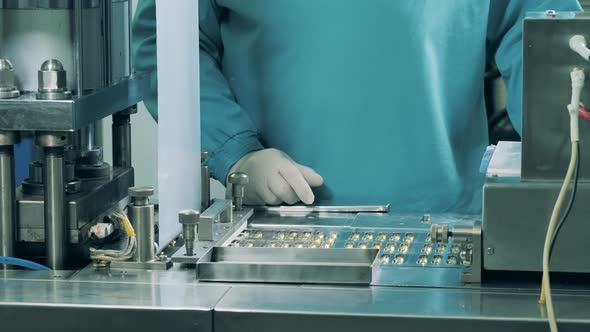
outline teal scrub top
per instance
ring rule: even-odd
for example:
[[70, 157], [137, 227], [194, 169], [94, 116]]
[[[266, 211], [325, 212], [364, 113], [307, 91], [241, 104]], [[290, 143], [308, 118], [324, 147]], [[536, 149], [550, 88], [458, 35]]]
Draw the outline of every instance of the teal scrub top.
[[[223, 182], [231, 166], [248, 152], [270, 147], [282, 150], [299, 163], [312, 167], [324, 177], [325, 185], [315, 190], [316, 202], [331, 204], [391, 204], [393, 211], [414, 212], [476, 212], [480, 210], [483, 177], [479, 172], [479, 164], [488, 141], [483, 85], [486, 61], [495, 61], [507, 84], [509, 113], [516, 128], [521, 129], [522, 29], [525, 13], [549, 10], [581, 11], [578, 1], [565, 0], [199, 0], [202, 149], [211, 152], [209, 163], [213, 176]], [[155, 1], [140, 0], [133, 25], [133, 47], [136, 71], [152, 71], [152, 90], [145, 102], [152, 115], [157, 119], [156, 86], [156, 46]]]

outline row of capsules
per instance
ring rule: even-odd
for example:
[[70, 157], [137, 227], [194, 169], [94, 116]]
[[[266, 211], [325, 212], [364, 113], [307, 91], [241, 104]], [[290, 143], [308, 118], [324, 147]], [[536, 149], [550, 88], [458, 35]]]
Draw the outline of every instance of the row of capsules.
[[[469, 264], [468, 261], [460, 259], [463, 250], [461, 244], [431, 244], [430, 233], [426, 234], [423, 243], [418, 243], [417, 239], [422, 237], [418, 234], [411, 232], [398, 232], [352, 231], [346, 242], [344, 247], [350, 249], [379, 249], [378, 262], [384, 265], [390, 264], [397, 265], [416, 265], [420, 266], [435, 265], [441, 265], [445, 263], [448, 265]], [[420, 246], [419, 252], [416, 258], [415, 264], [408, 260], [409, 256], [409, 252], [414, 252], [417, 246]]]
[[274, 248], [333, 248], [336, 240], [338, 236], [338, 232], [327, 232], [307, 230], [262, 230], [248, 229], [241, 232], [236, 239], [228, 246], [235, 247], [251, 247]]

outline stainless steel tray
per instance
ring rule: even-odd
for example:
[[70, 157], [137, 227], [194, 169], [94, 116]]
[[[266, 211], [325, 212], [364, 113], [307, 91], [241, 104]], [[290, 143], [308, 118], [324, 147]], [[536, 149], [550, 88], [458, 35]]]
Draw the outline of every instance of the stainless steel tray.
[[197, 276], [200, 281], [245, 282], [298, 283], [347, 284], [370, 285], [372, 280], [372, 266], [380, 250], [374, 249], [323, 249], [301, 248], [251, 248], [229, 247], [215, 247], [197, 261]]

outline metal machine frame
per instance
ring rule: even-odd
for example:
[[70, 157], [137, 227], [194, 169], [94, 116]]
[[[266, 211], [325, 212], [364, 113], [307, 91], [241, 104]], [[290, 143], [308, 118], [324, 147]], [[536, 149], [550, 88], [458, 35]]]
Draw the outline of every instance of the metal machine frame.
[[[131, 1], [93, 0], [89, 1], [56, 1], [52, 2], [0, 1], [0, 12], [4, 15], [19, 15], [26, 11], [38, 13], [64, 13], [71, 25], [71, 58], [73, 69], [68, 80], [66, 71], [59, 60], [46, 60], [39, 72], [39, 91], [29, 91], [30, 87], [17, 87], [16, 94], [4, 95], [5, 99], [0, 99], [0, 204], [3, 208], [0, 217], [0, 256], [21, 256], [32, 257], [45, 256], [47, 265], [56, 270], [68, 267], [67, 254], [73, 255], [78, 251], [75, 247], [85, 242], [88, 226], [127, 197], [127, 188], [134, 186], [134, 177], [131, 162], [131, 140], [130, 115], [136, 112], [135, 105], [143, 99], [148, 83], [147, 74], [131, 72]], [[33, 133], [42, 163], [32, 164], [30, 177], [16, 193], [14, 189], [14, 144], [18, 144], [21, 133]], [[113, 166], [102, 161], [102, 148], [97, 144], [94, 130], [96, 122], [113, 115]], [[100, 54], [89, 54], [86, 40], [100, 40]], [[0, 49], [0, 59], [7, 53], [19, 54], [18, 45], [11, 44], [9, 49]], [[86, 75], [90, 67], [103, 68], [94, 79]], [[97, 14], [98, 20], [88, 19], [91, 11]], [[38, 251], [39, 245], [46, 247], [44, 254]], [[74, 165], [75, 172], [68, 170], [69, 165]], [[53, 54], [43, 54], [47, 58], [52, 59]], [[113, 31], [122, 25], [123, 31]], [[16, 71], [12, 76], [23, 74]], [[124, 48], [119, 52], [116, 47]], [[37, 68], [25, 68], [31, 71]], [[73, 92], [68, 89], [73, 85]]]

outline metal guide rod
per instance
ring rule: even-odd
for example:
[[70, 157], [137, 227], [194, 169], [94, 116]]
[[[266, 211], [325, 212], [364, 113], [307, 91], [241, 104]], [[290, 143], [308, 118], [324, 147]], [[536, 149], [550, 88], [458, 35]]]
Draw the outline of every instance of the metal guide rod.
[[83, 96], [83, 84], [84, 80], [83, 69], [83, 5], [82, 1], [73, 1], [73, 13], [74, 27], [73, 31], [74, 43], [74, 59], [76, 74], [76, 92], [78, 97]]
[[390, 210], [390, 205], [360, 206], [279, 206], [275, 207], [269, 206], [258, 206], [254, 207], [255, 211], [266, 212], [273, 212], [286, 213], [290, 212], [299, 213], [303, 212], [306, 213], [372, 213], [388, 213]]
[[154, 189], [150, 187], [133, 187], [128, 190], [131, 201], [128, 207], [129, 220], [130, 220], [137, 234], [137, 250], [135, 256], [135, 262], [149, 262], [155, 260], [155, 250], [154, 246], [155, 240], [155, 225], [154, 216], [155, 212], [154, 205], [149, 202], [149, 197], [154, 194]]
[[132, 167], [132, 156], [131, 137], [130, 111], [125, 111], [113, 114], [112, 120], [113, 118], [112, 129], [112, 135], [113, 167], [119, 167], [128, 168]]
[[45, 226], [45, 234], [47, 261], [47, 265], [51, 268], [57, 270], [65, 269], [66, 241], [65, 219], [64, 210], [65, 205], [64, 196], [64, 154], [63, 147], [45, 148], [44, 179], [44, 186], [45, 206], [44, 210]]
[[0, 131], [0, 256], [14, 256], [15, 233], [16, 221], [15, 190], [15, 177], [14, 144], [19, 143], [19, 137], [17, 132], [4, 132]]

